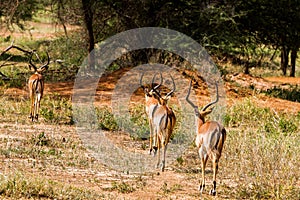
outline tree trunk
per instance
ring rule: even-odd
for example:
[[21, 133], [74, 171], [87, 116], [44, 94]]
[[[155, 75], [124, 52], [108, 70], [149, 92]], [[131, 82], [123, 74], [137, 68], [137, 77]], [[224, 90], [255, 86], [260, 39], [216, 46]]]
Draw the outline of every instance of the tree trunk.
[[286, 76], [287, 69], [288, 65], [288, 61], [289, 49], [287, 47], [283, 46], [281, 52], [281, 68], [284, 76]]
[[92, 7], [92, 1], [94, 0], [82, 0], [82, 4], [84, 15], [84, 23], [85, 23], [88, 34], [88, 53], [89, 51], [88, 60], [88, 64], [90, 69], [94, 69], [95, 64], [94, 53], [94, 42], [93, 23], [93, 13], [91, 9]]
[[249, 61], [248, 60], [245, 64], [245, 68], [244, 73], [246, 74], [250, 74], [250, 69], [249, 71], [250, 65]]
[[62, 12], [65, 12], [65, 9], [63, 0], [58, 0], [58, 6], [57, 15], [58, 19], [62, 25], [64, 30], [65, 35], [68, 39], [68, 37], [67, 29], [65, 21], [62, 15]]
[[291, 66], [290, 77], [295, 77], [296, 62], [297, 54], [297, 49], [292, 49], [291, 54]]

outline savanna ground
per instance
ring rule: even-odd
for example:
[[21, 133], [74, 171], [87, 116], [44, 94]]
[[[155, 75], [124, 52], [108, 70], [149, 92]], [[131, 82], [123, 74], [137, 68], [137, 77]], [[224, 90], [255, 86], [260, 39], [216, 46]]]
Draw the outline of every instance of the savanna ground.
[[[200, 162], [193, 141], [184, 154], [165, 167], [165, 172], [153, 171], [155, 172], [131, 173], [121, 172], [111, 169], [92, 156], [77, 134], [72, 113], [72, 97], [73, 81], [47, 81], [45, 87], [45, 95], [42, 101], [40, 121], [33, 123], [28, 120], [29, 106], [29, 101], [26, 83], [17, 83], [18, 87], [8, 84], [0, 86], [0, 149], [1, 153], [0, 176], [0, 193], [1, 199], [200, 199], [198, 188], [201, 178]], [[202, 197], [206, 199], [300, 199], [300, 157], [299, 153], [300, 129], [299, 78], [292, 78], [269, 76], [263, 78], [256, 76], [249, 76], [238, 72], [224, 74], [227, 106], [224, 123], [228, 133], [223, 155], [221, 159], [217, 181], [217, 196], [211, 198], [208, 194], [212, 176], [210, 162], [207, 168], [207, 188]], [[109, 74], [101, 79], [96, 95], [97, 113], [99, 121], [98, 128], [102, 128], [117, 144], [147, 152], [148, 141], [130, 137], [128, 133], [118, 130], [117, 125], [109, 107], [112, 93], [115, 85], [127, 69], [121, 69]], [[132, 112], [133, 120], [140, 125], [143, 130], [148, 130], [142, 103], [144, 99], [143, 92], [139, 89], [132, 97], [132, 101], [136, 102]], [[194, 86], [197, 96], [199, 106], [209, 102], [209, 94], [207, 90], [199, 80], [199, 84]], [[36, 31], [31, 37], [44, 37], [43, 32]], [[47, 31], [47, 37], [54, 37]], [[179, 111], [178, 116], [184, 114]]]

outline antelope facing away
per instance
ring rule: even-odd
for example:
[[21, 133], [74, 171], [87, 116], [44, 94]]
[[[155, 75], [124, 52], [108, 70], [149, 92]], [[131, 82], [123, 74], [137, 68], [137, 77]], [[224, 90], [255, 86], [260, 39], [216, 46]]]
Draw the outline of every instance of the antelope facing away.
[[29, 62], [29, 68], [35, 72], [34, 74], [30, 76], [28, 83], [29, 89], [30, 98], [31, 102], [30, 109], [30, 113], [29, 117], [32, 121], [36, 120], [37, 122], [39, 113], [40, 102], [43, 96], [44, 86], [44, 78], [42, 74], [42, 72], [43, 72], [48, 69], [48, 67], [50, 60], [48, 53], [47, 54], [47, 62], [40, 67], [38, 69], [32, 62], [32, 58], [33, 54], [32, 52]]
[[[163, 97], [162, 97], [158, 91], [157, 92], [158, 87], [153, 87], [151, 91], [150, 92], [153, 96], [155, 98], [158, 100], [158, 104], [153, 112], [152, 117], [152, 119], [154, 130], [153, 144], [157, 144], [157, 150], [155, 150], [154, 154], [155, 156], [157, 151], [158, 152], [157, 163], [157, 169], [159, 166], [162, 172], [163, 172], [165, 168], [165, 160], [167, 148], [170, 139], [176, 122], [176, 118], [174, 113], [172, 109], [167, 105], [168, 102], [175, 90], [175, 84], [174, 80], [171, 75], [171, 77], [173, 85], [173, 89]], [[161, 157], [160, 153], [162, 148], [163, 153], [162, 157], [162, 161], [160, 162]], [[159, 86], [161, 85], [160, 83]]]
[[140, 81], [140, 85], [144, 92], [145, 96], [145, 108], [148, 119], [150, 131], [150, 138], [149, 153], [151, 156], [152, 151], [156, 152], [157, 150], [157, 145], [154, 143], [153, 145], [153, 139], [154, 135], [153, 131], [154, 129], [153, 118], [154, 112], [156, 109], [159, 103], [157, 99], [154, 97], [153, 93], [152, 88], [158, 89], [161, 86], [162, 82], [162, 76], [160, 73], [161, 77], [161, 81], [158, 85], [154, 86], [155, 75], [152, 80], [151, 88], [146, 87], [142, 84], [142, 80], [144, 75], [144, 72], [141, 76]]
[[201, 195], [205, 187], [205, 168], [208, 158], [212, 159], [213, 169], [213, 187], [210, 191], [210, 194], [214, 196], [216, 195], [216, 175], [217, 175], [219, 159], [220, 159], [223, 147], [226, 137], [226, 131], [224, 127], [220, 123], [216, 121], [205, 121], [205, 117], [212, 112], [213, 108], [208, 108], [218, 102], [219, 98], [218, 93], [218, 87], [216, 83], [216, 90], [217, 96], [215, 101], [213, 101], [205, 106], [199, 111], [198, 106], [195, 105], [189, 98], [190, 93], [192, 85], [192, 81], [191, 80], [189, 87], [188, 93], [186, 97], [186, 101], [194, 108], [196, 125], [196, 139], [195, 141], [201, 161], [202, 175], [202, 181], [199, 188]]

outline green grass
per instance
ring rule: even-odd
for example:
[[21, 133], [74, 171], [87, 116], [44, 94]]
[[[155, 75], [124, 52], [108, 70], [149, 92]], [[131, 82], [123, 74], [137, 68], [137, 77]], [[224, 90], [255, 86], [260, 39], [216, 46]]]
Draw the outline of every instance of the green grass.
[[6, 176], [0, 175], [0, 196], [4, 197], [8, 197], [12, 199], [26, 198], [29, 199], [59, 199], [63, 200], [72, 199], [76, 200], [95, 199], [99, 199], [101, 196], [94, 191], [84, 188], [76, 187], [66, 184], [64, 184], [46, 179], [45, 177], [35, 176], [29, 176], [25, 175], [18, 171], [17, 173], [5, 175]]
[[40, 112], [46, 122], [57, 124], [67, 124], [71, 125], [74, 123], [72, 113], [72, 104], [70, 99], [68, 98], [61, 97], [60, 95], [56, 94], [55, 94], [51, 96], [45, 96], [43, 99], [41, 110]]
[[[46, 95], [41, 99], [40, 115], [39, 120], [48, 123], [62, 124], [66, 124], [70, 125], [74, 123], [73, 121], [72, 112], [71, 100], [57, 95]], [[28, 98], [20, 97], [17, 98], [4, 95], [0, 96], [0, 122], [16, 122], [24, 124], [28, 122], [28, 118], [30, 110], [30, 101]], [[3, 91], [0, 91], [0, 94], [5, 92], [4, 88]]]
[[105, 130], [114, 131], [119, 130], [119, 127], [116, 120], [115, 119], [113, 114], [112, 113], [110, 108], [106, 107], [96, 107], [96, 113], [98, 120], [98, 128], [103, 129], [101, 130]]
[[[21, 159], [31, 158], [39, 160], [47, 160], [47, 164], [56, 166], [61, 167], [71, 166], [86, 167], [91, 163], [85, 161], [88, 160], [83, 153], [85, 149], [78, 138], [70, 136], [54, 136], [50, 133], [41, 132], [37, 132], [21, 138], [10, 139], [4, 138], [0, 140], [0, 151], [3, 156], [10, 159], [23, 158]], [[31, 164], [35, 165], [34, 163]]]
[[130, 184], [123, 182], [125, 181], [118, 182], [114, 182], [116, 181], [112, 182], [112, 186], [111, 190], [116, 190], [121, 193], [131, 193], [135, 191], [136, 189]]

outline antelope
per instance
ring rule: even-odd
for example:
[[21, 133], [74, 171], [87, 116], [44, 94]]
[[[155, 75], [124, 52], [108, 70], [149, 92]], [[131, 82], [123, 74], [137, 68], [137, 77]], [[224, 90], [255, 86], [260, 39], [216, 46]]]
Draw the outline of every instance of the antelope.
[[[163, 172], [165, 168], [165, 160], [167, 148], [167, 146], [172, 135], [173, 130], [176, 122], [176, 118], [174, 113], [172, 109], [167, 105], [168, 102], [175, 90], [175, 83], [173, 77], [171, 76], [172, 81], [173, 85], [173, 89], [163, 97], [160, 94], [157, 90], [158, 87], [153, 87], [151, 91], [150, 92], [153, 96], [155, 98], [158, 100], [158, 105], [153, 113], [152, 118], [154, 130], [154, 135], [153, 139], [155, 144], [157, 143], [157, 151], [156, 149], [154, 154], [155, 156], [158, 151], [157, 162], [156, 168], [160, 167], [161, 171]], [[161, 155], [160, 154], [161, 148], [163, 152], [162, 161], [160, 162]]]
[[33, 122], [34, 120], [38, 121], [38, 117], [39, 113], [40, 102], [43, 96], [44, 86], [44, 78], [42, 74], [42, 72], [46, 71], [48, 68], [48, 67], [50, 60], [48, 53], [47, 54], [47, 62], [40, 67], [38, 69], [32, 62], [32, 60], [33, 52], [30, 57], [29, 64], [29, 68], [34, 71], [34, 74], [31, 75], [28, 82], [30, 98], [31, 102], [29, 119], [30, 118]]
[[213, 169], [213, 188], [211, 189], [209, 194], [215, 196], [216, 194], [216, 178], [218, 170], [218, 164], [226, 137], [226, 131], [224, 127], [220, 123], [216, 121], [205, 121], [205, 117], [212, 112], [213, 108], [207, 109], [211, 106], [217, 103], [219, 99], [217, 82], [216, 85], [216, 100], [211, 102], [204, 106], [199, 112], [198, 106], [195, 105], [189, 98], [190, 93], [192, 85], [192, 80], [190, 83], [188, 92], [186, 97], [186, 101], [194, 108], [196, 125], [196, 138], [195, 143], [201, 160], [202, 176], [202, 181], [199, 187], [200, 192], [202, 193], [205, 187], [205, 169], [208, 158], [212, 159]]
[[[149, 126], [150, 130], [150, 137], [149, 154], [151, 155], [154, 148], [154, 152], [158, 151], [157, 150], [157, 147], [155, 142], [153, 145], [153, 136], [154, 138], [153, 129], [154, 128], [153, 119], [154, 111], [155, 111], [159, 103], [157, 99], [154, 96], [152, 90], [152, 88], [158, 89], [161, 86], [162, 82], [162, 76], [160, 73], [161, 77], [161, 81], [158, 85], [154, 87], [154, 82], [156, 74], [153, 78], [152, 81], [151, 89], [150, 89], [142, 84], [142, 80], [144, 75], [144, 72], [141, 76], [140, 81], [140, 85], [144, 92], [145, 96], [145, 108], [148, 119]], [[154, 154], [155, 156], [155, 153]]]

